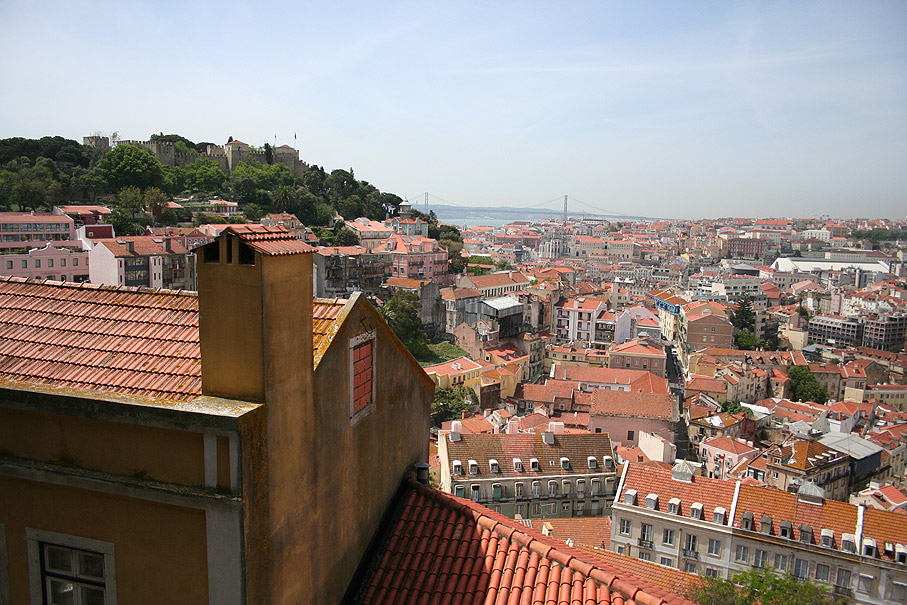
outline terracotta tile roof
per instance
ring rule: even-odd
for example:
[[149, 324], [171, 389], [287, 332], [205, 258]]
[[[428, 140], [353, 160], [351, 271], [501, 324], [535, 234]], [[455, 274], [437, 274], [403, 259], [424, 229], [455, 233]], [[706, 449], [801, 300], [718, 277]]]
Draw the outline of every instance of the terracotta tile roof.
[[[201, 395], [201, 359], [198, 330], [198, 302], [196, 293], [132, 287], [33, 281], [12, 277], [0, 277], [0, 378], [79, 389], [88, 389], [187, 402]], [[333, 335], [335, 321], [348, 301], [314, 299], [314, 342], [316, 366]]]
[[717, 436], [702, 440], [701, 445], [720, 450], [736, 454], [741, 454], [756, 451], [756, 448], [738, 440], [725, 436]]
[[508, 272], [494, 273], [486, 275], [480, 275], [470, 276], [469, 280], [474, 284], [477, 289], [507, 286], [518, 284], [528, 284], [530, 280], [520, 273], [515, 272]]
[[271, 256], [307, 253], [313, 253], [316, 249], [301, 241], [285, 228], [277, 226], [271, 227], [255, 224], [244, 224], [240, 225], [231, 225], [223, 232], [231, 232], [237, 235], [246, 245], [263, 254]]
[[348, 301], [344, 299], [327, 299], [315, 298], [313, 302], [313, 344], [314, 356], [317, 364], [330, 344], [337, 329], [337, 320]]
[[[595, 456], [598, 463], [597, 472], [604, 472], [603, 457], [613, 456], [610, 439], [607, 433], [566, 434], [562, 433], [554, 434], [554, 444], [545, 444], [541, 434], [518, 433], [514, 434], [463, 434], [459, 441], [449, 441], [446, 446], [450, 459], [445, 462], [452, 467], [453, 460], [460, 460], [463, 464], [470, 459], [477, 461], [479, 473], [467, 474], [466, 478], [494, 478], [521, 477], [529, 479], [546, 476], [556, 470], [556, 475], [586, 474], [590, 472], [588, 457]], [[530, 471], [530, 461], [533, 457], [539, 461], [540, 471]], [[514, 470], [513, 458], [519, 458], [523, 464], [523, 472]], [[490, 471], [490, 460], [497, 460], [500, 472], [494, 473]], [[561, 457], [569, 458], [569, 469], [562, 469]]]
[[818, 544], [821, 538], [821, 529], [828, 529], [834, 531], [835, 547], [841, 548], [841, 538], [844, 533], [856, 534], [858, 507], [848, 503], [825, 499], [821, 504], [800, 501], [798, 495], [773, 488], [748, 485], [741, 485], [734, 521], [734, 526], [740, 529], [743, 513], [752, 513], [754, 531], [759, 531], [762, 517], [767, 515], [772, 518], [771, 536], [780, 536], [780, 521], [789, 521], [792, 526], [792, 539], [801, 541], [800, 525], [810, 525], [813, 530], [812, 544]]
[[102, 245], [112, 252], [117, 257], [180, 254], [187, 254], [187, 249], [177, 240], [170, 240], [171, 251], [166, 250], [166, 243], [163, 238], [152, 235], [145, 236], [129, 236], [112, 239], [103, 239], [95, 240], [97, 245]]
[[629, 416], [645, 418], [670, 420], [675, 417], [673, 398], [667, 394], [630, 392], [626, 391], [615, 391], [603, 389], [595, 389], [592, 394], [592, 401], [591, 416]]
[[627, 462], [627, 469], [621, 493], [616, 495], [615, 502], [622, 501], [627, 490], [635, 489], [637, 493], [635, 506], [645, 507], [647, 494], [652, 493], [659, 495], [657, 510], [667, 511], [670, 498], [679, 498], [678, 516], [690, 517], [690, 508], [693, 503], [699, 503], [703, 506], [702, 519], [708, 521], [713, 518], [713, 512], [716, 507], [722, 507], [727, 511], [731, 511], [736, 482], [697, 476], [693, 476], [689, 483], [672, 478], [672, 470], [652, 465], [635, 464]]
[[401, 287], [405, 288], [418, 289], [431, 282], [423, 280], [395, 277], [390, 277], [385, 281], [385, 285], [396, 287]]
[[678, 569], [660, 565], [656, 563], [642, 560], [632, 556], [624, 555], [602, 549], [591, 549], [587, 546], [579, 545], [579, 549], [588, 552], [595, 560], [630, 573], [655, 586], [681, 597], [692, 594], [695, 587], [701, 580], [699, 576], [684, 572]]
[[634, 392], [641, 389], [646, 392], [669, 393], [667, 378], [660, 377], [647, 370], [639, 370], [585, 366], [577, 366], [555, 365], [554, 379], [573, 381], [602, 385], [629, 385]]
[[724, 380], [704, 377], [695, 377], [685, 384], [686, 391], [691, 391], [695, 390], [709, 392], [725, 392], [727, 389], [727, 384]]
[[636, 602], [654, 605], [661, 603], [688, 603], [681, 597], [629, 573], [605, 559], [576, 548], [572, 548], [475, 503], [411, 482], [403, 496], [398, 515], [362, 586], [360, 602], [366, 604], [401, 603], [514, 603], [606, 605]]
[[456, 300], [460, 299], [478, 297], [482, 296], [482, 294], [479, 290], [472, 288], [444, 288], [440, 290], [441, 296], [444, 299]]
[[572, 398], [574, 391], [578, 390], [579, 386], [578, 382], [572, 382], [549, 379], [545, 384], [540, 385], [527, 383], [523, 385], [523, 399], [527, 401], [551, 403], [557, 398]]
[[576, 546], [585, 545], [597, 548], [608, 549], [610, 544], [611, 524], [611, 516], [594, 516], [592, 517], [560, 518], [552, 518], [535, 521], [545, 527], [542, 533], [565, 543], [569, 538]]
[[199, 348], [197, 299], [194, 293], [107, 286], [30, 282], [18, 278], [0, 277], [0, 377], [40, 384], [106, 391], [178, 400], [190, 400], [201, 394], [201, 369]]

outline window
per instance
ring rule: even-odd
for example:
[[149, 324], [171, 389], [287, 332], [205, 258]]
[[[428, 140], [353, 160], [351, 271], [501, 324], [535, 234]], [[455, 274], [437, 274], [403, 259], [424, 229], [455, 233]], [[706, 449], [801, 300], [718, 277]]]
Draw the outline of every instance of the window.
[[455, 496], [460, 497], [464, 497], [464, 493], [465, 489], [463, 485], [459, 485], [455, 486]]
[[723, 507], [717, 507], [713, 512], [713, 523], [718, 524], [724, 524], [725, 521], [726, 511]]
[[750, 512], [744, 512], [741, 518], [741, 529], [749, 531], [752, 530], [753, 524], [753, 514]]
[[581, 501], [576, 502], [575, 512], [575, 516], [580, 517], [584, 516], [585, 502]]
[[562, 487], [563, 497], [568, 498], [570, 497], [571, 488], [571, 484], [569, 480], [563, 480], [562, 483]]
[[781, 521], [780, 528], [780, 537], [790, 539], [792, 536], [792, 524], [788, 521]]
[[679, 514], [680, 500], [677, 498], [672, 498], [668, 504], [668, 513], [673, 514]]
[[757, 568], [764, 568], [766, 564], [767, 556], [767, 551], [757, 549], [755, 552], [755, 556], [753, 566]]
[[598, 468], [598, 464], [597, 460], [594, 456], [590, 456], [588, 457], [587, 458], [588, 466], [590, 469], [594, 469]]
[[703, 505], [697, 502], [691, 505], [690, 510], [690, 515], [689, 515], [691, 519], [701, 519], [702, 515], [702, 511]]
[[454, 460], [452, 464], [453, 471], [452, 469], [453, 474], [459, 476], [463, 475], [463, 468], [460, 460]]
[[569, 459], [565, 457], [561, 457], [560, 460], [561, 468], [564, 470], [569, 470], [570, 466], [570, 464]]
[[907, 602], [907, 584], [896, 582], [892, 582], [889, 589], [888, 600], [895, 602]]
[[514, 471], [517, 472], [523, 472], [523, 467], [522, 462], [519, 458], [515, 458], [513, 459], [513, 463]]
[[771, 534], [772, 530], [772, 518], [766, 515], [761, 518], [760, 527], [760, 533], [767, 534]]
[[29, 578], [32, 595], [44, 594], [46, 603], [103, 604], [116, 603], [116, 591], [114, 561], [114, 547], [111, 543], [28, 528], [26, 532], [29, 561]]
[[717, 578], [720, 575], [718, 570], [716, 569], [707, 567], [705, 571], [706, 576], [711, 577]]
[[516, 504], [514, 508], [514, 514], [522, 516], [524, 514], [525, 510], [525, 505], [523, 504]]
[[54, 266], [54, 260], [52, 259], [48, 259], [47, 262], [47, 267], [49, 268], [53, 268]]
[[653, 526], [649, 524], [643, 523], [642, 525], [641, 523], [640, 539], [651, 543], [653, 535]]
[[673, 567], [673, 561], [671, 558], [665, 557], [661, 557], [660, 560], [660, 564], [667, 567]]
[[28, 261], [26, 260], [22, 260], [21, 263], [21, 268], [23, 268], [23, 269], [28, 267]]
[[663, 531], [663, 544], [666, 545], [673, 546], [675, 543], [675, 530], [665, 528]]
[[713, 538], [709, 538], [708, 547], [708, 554], [711, 556], [719, 557], [721, 552], [721, 542], [718, 540]]
[[538, 481], [532, 481], [532, 496], [535, 500], [541, 498], [541, 483]]
[[35, 259], [34, 262], [34, 267], [37, 268], [41, 268], [41, 260], [39, 259]]
[[492, 498], [494, 502], [500, 501], [501, 497], [501, 493], [502, 487], [500, 483], [493, 483], [492, 486]]
[[375, 383], [373, 379], [373, 351], [375, 339], [373, 334], [362, 334], [351, 339], [350, 359], [352, 380], [351, 391], [351, 422], [354, 424], [367, 415], [374, 409], [374, 393]]
[[60, 260], [60, 266], [62, 267], [66, 267], [67, 265], [67, 259], [63, 258], [61, 259]]
[[688, 551], [697, 551], [698, 541], [696, 534], [686, 534], [685, 539], [684, 545], [684, 549]]
[[557, 482], [555, 481], [549, 481], [548, 484], [548, 497], [552, 497], [552, 498], [557, 496]]
[[630, 430], [627, 434], [627, 440], [629, 441], [633, 441], [634, 439], [634, 435], [635, 435], [634, 431]]
[[595, 497], [601, 494], [601, 481], [598, 479], [591, 479], [591, 496]]
[[684, 567], [685, 572], [695, 574], [696, 572], [696, 564], [692, 562], [686, 561]]
[[568, 512], [571, 510], [571, 506], [570, 502], [563, 502], [562, 505], [562, 511], [570, 513]]
[[479, 473], [479, 469], [477, 461], [473, 460], [469, 460], [468, 462], [469, 468], [469, 474], [474, 475]]
[[631, 532], [632, 527], [632, 523], [629, 519], [621, 518], [619, 524], [619, 533], [622, 535], [629, 536]]
[[782, 572], [787, 570], [787, 556], [780, 554], [775, 554], [774, 561], [774, 566], [777, 570]]
[[735, 551], [735, 561], [740, 562], [746, 563], [748, 560], [748, 546], [737, 545]]
[[625, 492], [623, 502], [624, 500], [624, 504], [635, 505], [637, 493], [635, 489], [630, 489]]
[[472, 485], [471, 486], [471, 498], [472, 500], [477, 502], [479, 499], [480, 492], [480, 488], [478, 484], [474, 484]]
[[495, 473], [500, 473], [500, 468], [497, 460], [493, 459], [489, 459], [489, 464], [490, 472]]
[[515, 484], [515, 498], [518, 499], [522, 499], [524, 495], [523, 492], [524, 485], [522, 482], [518, 482], [516, 483]]
[[647, 561], [651, 561], [651, 555], [649, 552], [645, 551], [640, 551], [638, 554], [638, 558], [641, 560]]
[[9, 271], [10, 270], [13, 268], [13, 261], [9, 260], [7, 261], [6, 262], [6, 267]]
[[651, 509], [653, 510], [657, 509], [658, 495], [650, 493], [646, 497], [645, 505], [647, 509]]
[[873, 589], [873, 585], [874, 577], [869, 575], [859, 574], [858, 580], [857, 591], [861, 593], [867, 594], [871, 593]]
[[535, 458], [531, 458], [530, 461], [530, 467], [531, 471], [539, 471], [540, 469], [539, 461]]
[[838, 587], [850, 589], [851, 585], [851, 571], [843, 567], [839, 567], [836, 574], [836, 578], [835, 585]]
[[825, 564], [817, 564], [815, 571], [815, 579], [822, 582], [828, 582], [829, 576], [829, 566]]
[[808, 560], [797, 558], [795, 558], [795, 562], [794, 566], [793, 575], [798, 579], [807, 579], [808, 569], [809, 565]]
[[585, 490], [585, 479], [579, 479], [576, 483], [576, 488], [577, 498], [585, 498], [586, 495]]

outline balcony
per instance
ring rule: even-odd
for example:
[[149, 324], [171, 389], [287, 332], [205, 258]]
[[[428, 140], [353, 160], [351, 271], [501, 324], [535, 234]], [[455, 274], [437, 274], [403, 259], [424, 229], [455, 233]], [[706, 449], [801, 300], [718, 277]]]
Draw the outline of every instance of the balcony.
[[836, 595], [843, 596], [849, 598], [853, 598], [853, 591], [851, 588], [842, 586], [833, 586], [833, 593]]
[[639, 547], [649, 549], [653, 549], [653, 542], [650, 540], [648, 540], [640, 538], [639, 540], [638, 538], [638, 543]]
[[699, 560], [699, 555], [698, 551], [694, 550], [690, 550], [682, 549], [681, 552], [681, 556], [684, 558]]

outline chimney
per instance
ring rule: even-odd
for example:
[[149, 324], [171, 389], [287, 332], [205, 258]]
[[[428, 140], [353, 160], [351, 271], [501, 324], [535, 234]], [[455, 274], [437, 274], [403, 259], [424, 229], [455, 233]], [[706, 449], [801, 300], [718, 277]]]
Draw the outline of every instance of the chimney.
[[555, 441], [554, 438], [554, 433], [550, 431], [547, 431], [542, 434], [543, 439], [543, 443], [547, 445], [553, 445]]
[[563, 434], [565, 426], [563, 422], [553, 421], [548, 423], [548, 430], [553, 434]]
[[517, 434], [519, 431], [519, 422], [513, 418], [512, 420], [508, 421], [506, 430], [507, 434]]
[[430, 467], [428, 463], [423, 462], [419, 462], [414, 465], [416, 480], [423, 485], [428, 486], [429, 484], [429, 471]]
[[463, 410], [461, 413], [461, 419], [465, 419], [471, 416], [470, 412], [467, 410]]
[[460, 433], [462, 433], [462, 423], [459, 421], [453, 421], [451, 424], [451, 432]]
[[126, 241], [126, 246], [129, 253], [133, 253], [134, 251], [134, 243], [131, 239]]

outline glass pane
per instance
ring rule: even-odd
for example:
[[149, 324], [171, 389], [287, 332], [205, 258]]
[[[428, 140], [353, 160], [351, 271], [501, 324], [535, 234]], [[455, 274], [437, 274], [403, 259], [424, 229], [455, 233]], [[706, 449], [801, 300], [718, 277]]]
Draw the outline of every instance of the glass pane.
[[73, 552], [68, 549], [45, 544], [45, 562], [48, 569], [58, 571], [73, 572], [71, 553]]
[[104, 605], [104, 590], [96, 587], [80, 586], [81, 600], [81, 605]]
[[52, 578], [48, 578], [48, 588], [51, 605], [69, 605], [74, 604], [74, 585], [70, 582]]
[[79, 572], [81, 576], [93, 578], [103, 579], [104, 575], [104, 562], [103, 555], [85, 552], [79, 552]]

